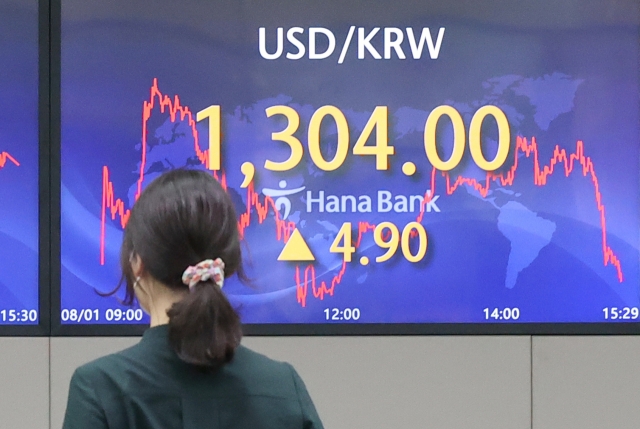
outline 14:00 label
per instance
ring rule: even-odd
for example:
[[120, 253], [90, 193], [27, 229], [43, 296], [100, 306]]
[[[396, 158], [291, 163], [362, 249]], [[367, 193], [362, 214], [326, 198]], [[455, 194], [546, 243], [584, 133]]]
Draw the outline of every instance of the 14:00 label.
[[520, 309], [516, 307], [512, 308], [487, 308], [483, 309], [484, 315], [485, 320], [518, 320], [520, 317]]

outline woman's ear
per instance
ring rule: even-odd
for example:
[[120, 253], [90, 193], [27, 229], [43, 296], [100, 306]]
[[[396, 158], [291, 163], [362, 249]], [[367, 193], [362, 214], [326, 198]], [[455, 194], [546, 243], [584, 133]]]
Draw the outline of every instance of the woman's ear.
[[136, 254], [132, 253], [130, 260], [131, 268], [134, 278], [138, 278], [142, 276], [144, 271], [144, 266], [140, 257]]

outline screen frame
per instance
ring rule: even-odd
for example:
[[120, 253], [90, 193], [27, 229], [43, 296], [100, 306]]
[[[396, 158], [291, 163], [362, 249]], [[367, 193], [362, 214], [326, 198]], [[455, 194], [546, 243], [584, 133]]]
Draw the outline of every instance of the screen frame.
[[[414, 323], [410, 324], [315, 324], [243, 324], [243, 334], [250, 337], [307, 336], [478, 336], [486, 335], [497, 336], [586, 336], [613, 335], [640, 335], [640, 323], [612, 322], [610, 323], [527, 323], [505, 324], [488, 323], [460, 324], [453, 323], [433, 324]], [[141, 336], [148, 327], [147, 325], [118, 324], [100, 324], [90, 325], [60, 325], [52, 331], [52, 336], [121, 337]]]
[[38, 166], [38, 303], [39, 324], [34, 325], [0, 325], [0, 336], [46, 336], [50, 335], [51, 295], [51, 267], [52, 267], [50, 251], [52, 247], [51, 208], [51, 171], [52, 173], [51, 156], [55, 154], [52, 147], [51, 122], [51, 105], [50, 83], [53, 69], [51, 61], [51, 42], [55, 35], [52, 31], [51, 22], [51, 9], [49, 0], [38, 0], [37, 8], [38, 32]]
[[[139, 337], [149, 326], [144, 324], [62, 324], [60, 316], [61, 308], [61, 243], [60, 239], [61, 197], [60, 187], [61, 181], [61, 0], [40, 0], [41, 63], [48, 63], [41, 67], [41, 90], [46, 82], [48, 93], [40, 95], [41, 169], [40, 191], [41, 201], [41, 227], [45, 220], [50, 221], [48, 234], [41, 234], [41, 284], [50, 279], [51, 292], [50, 335], [56, 337], [84, 336], [89, 337]], [[390, 324], [380, 323], [273, 324], [243, 324], [244, 336], [436, 336], [442, 335], [455, 336], [499, 335], [528, 336], [557, 336], [640, 335], [640, 321], [634, 322], [558, 323], [426, 323]], [[49, 290], [41, 289], [41, 316], [47, 309], [43, 307], [44, 297], [49, 297]], [[49, 129], [44, 129], [43, 111], [48, 112]], [[50, 51], [44, 52], [42, 40], [46, 37]], [[46, 7], [48, 22], [43, 22], [43, 12]], [[640, 82], [640, 52], [638, 59], [638, 76]], [[48, 195], [50, 207], [42, 206]], [[638, 45], [640, 49], [640, 27], [638, 33]], [[45, 67], [48, 79], [43, 80]], [[0, 325], [0, 336], [4, 331]], [[9, 327], [13, 329], [31, 327]], [[43, 30], [45, 23], [49, 28]], [[49, 61], [42, 61], [46, 56]], [[637, 205], [640, 209], [640, 198]]]

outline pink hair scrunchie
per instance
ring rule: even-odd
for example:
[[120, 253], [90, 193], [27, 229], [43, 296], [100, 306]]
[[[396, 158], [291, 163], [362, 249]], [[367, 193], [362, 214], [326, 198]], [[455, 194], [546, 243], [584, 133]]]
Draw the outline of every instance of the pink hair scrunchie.
[[201, 282], [211, 279], [222, 289], [224, 281], [224, 270], [225, 264], [219, 257], [215, 260], [209, 259], [202, 261], [194, 266], [189, 266], [184, 272], [182, 278], [183, 283], [188, 286], [190, 290], [193, 290], [194, 286]]

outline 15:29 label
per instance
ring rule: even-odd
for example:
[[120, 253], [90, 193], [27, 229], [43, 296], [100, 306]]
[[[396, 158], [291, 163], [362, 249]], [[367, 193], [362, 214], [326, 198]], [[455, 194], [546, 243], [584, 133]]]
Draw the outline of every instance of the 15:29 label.
[[623, 308], [615, 307], [606, 307], [602, 309], [605, 320], [637, 320], [640, 316], [640, 309], [637, 307], [621, 307]]

